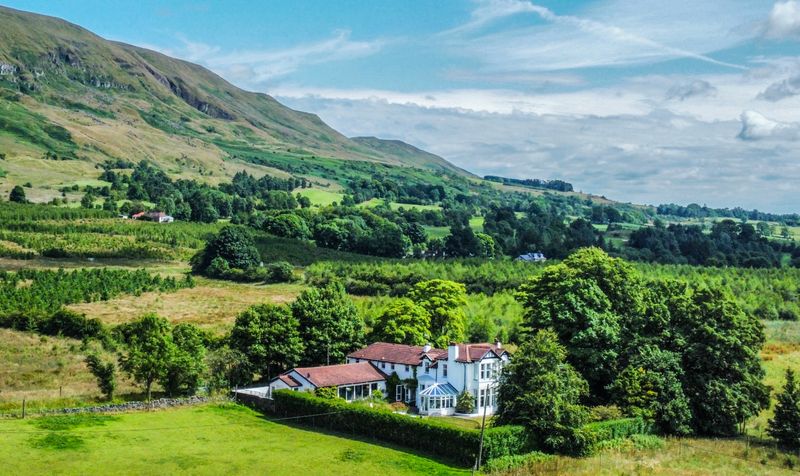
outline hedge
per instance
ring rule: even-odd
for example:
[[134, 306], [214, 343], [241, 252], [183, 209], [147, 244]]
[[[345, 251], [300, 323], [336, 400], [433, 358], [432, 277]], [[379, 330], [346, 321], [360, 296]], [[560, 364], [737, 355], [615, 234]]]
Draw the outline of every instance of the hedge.
[[[347, 433], [357, 434], [423, 451], [469, 466], [474, 464], [480, 442], [480, 431], [454, 427], [428, 419], [416, 418], [382, 409], [371, 408], [360, 404], [353, 404], [340, 400], [324, 400], [307, 393], [278, 390], [273, 393], [275, 407], [274, 412], [278, 417], [312, 416], [302, 419], [300, 423]], [[482, 461], [525, 452], [529, 450], [524, 428], [517, 426], [502, 426], [494, 428], [487, 428], [484, 433], [484, 449]]]
[[627, 438], [633, 435], [648, 434], [654, 433], [654, 424], [641, 418], [624, 418], [622, 419], [610, 420], [591, 423], [587, 424], [584, 428], [594, 434], [595, 443], [607, 440], [622, 438]]
[[492, 473], [499, 472], [503, 472], [528, 466], [528, 465], [540, 463], [552, 460], [556, 456], [536, 451], [524, 454], [509, 455], [496, 458], [488, 461], [484, 468], [486, 472]]

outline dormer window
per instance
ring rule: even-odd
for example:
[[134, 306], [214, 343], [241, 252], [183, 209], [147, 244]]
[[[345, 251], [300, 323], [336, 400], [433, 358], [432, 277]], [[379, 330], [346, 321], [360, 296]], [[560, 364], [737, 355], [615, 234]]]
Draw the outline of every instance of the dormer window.
[[448, 375], [448, 366], [445, 362], [442, 367], [443, 377], [447, 377]]

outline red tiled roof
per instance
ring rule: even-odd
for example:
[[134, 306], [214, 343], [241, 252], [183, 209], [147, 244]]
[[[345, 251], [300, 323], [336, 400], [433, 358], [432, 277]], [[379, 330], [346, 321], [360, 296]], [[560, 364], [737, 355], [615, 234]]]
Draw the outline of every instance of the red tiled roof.
[[381, 342], [377, 342], [357, 351], [350, 353], [347, 357], [351, 358], [375, 361], [380, 361], [408, 365], [419, 365], [424, 355], [433, 361], [447, 358], [447, 350], [431, 348], [427, 354], [423, 352], [423, 347], [399, 344]]
[[297, 387], [301, 386], [301, 383], [296, 380], [295, 378], [288, 374], [283, 374], [278, 376], [278, 378], [288, 386], [291, 387]]
[[476, 344], [458, 344], [458, 355], [457, 362], [471, 362], [480, 360], [490, 353], [494, 353], [498, 357], [502, 356], [502, 354], [508, 352], [495, 344], [485, 343], [480, 343]]
[[367, 362], [359, 362], [361, 363], [344, 364], [315, 367], [301, 367], [292, 369], [317, 387], [327, 387], [352, 384], [366, 383], [384, 380], [386, 379], [386, 375]]

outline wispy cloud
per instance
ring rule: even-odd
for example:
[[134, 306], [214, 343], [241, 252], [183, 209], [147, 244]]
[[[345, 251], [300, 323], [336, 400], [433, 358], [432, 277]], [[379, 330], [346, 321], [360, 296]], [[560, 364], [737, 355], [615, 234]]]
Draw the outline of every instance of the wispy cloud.
[[675, 99], [683, 101], [695, 97], [702, 97], [716, 94], [717, 90], [712, 84], [705, 80], [696, 79], [696, 80], [682, 82], [673, 86], [667, 91], [666, 98], [669, 99]]
[[[627, 15], [641, 16], [642, 21], [638, 23], [636, 31], [607, 22], [583, 16], [558, 14], [550, 9], [525, 0], [487, 0], [478, 4], [467, 23], [441, 33], [454, 47], [477, 55], [494, 67], [527, 70], [553, 70], [654, 62], [678, 58], [691, 59], [722, 67], [743, 70], [745, 66], [716, 59], [704, 53], [677, 46], [651, 37], [647, 30], [657, 30], [661, 28], [649, 15], [648, 6], [654, 2], [636, 2], [639, 8], [623, 7]], [[546, 23], [520, 27], [493, 32], [487, 27], [498, 20], [530, 13]], [[735, 36], [729, 35], [720, 43], [729, 46], [738, 40]], [[669, 8], [681, 9], [686, 2], [669, 2]], [[675, 31], [675, 39], [680, 40], [681, 31]], [[621, 18], [629, 23], [631, 18]], [[655, 6], [661, 9], [665, 6]]]
[[351, 32], [347, 30], [338, 30], [329, 38], [320, 41], [296, 45], [285, 49], [252, 49], [227, 52], [217, 46], [191, 40], [182, 35], [176, 35], [182, 46], [176, 48], [158, 49], [165, 53], [207, 66], [228, 79], [242, 85], [253, 87], [294, 72], [305, 66], [354, 59], [369, 56], [377, 53], [386, 45], [386, 40], [356, 41], [351, 39]]
[[758, 95], [758, 99], [762, 99], [774, 102], [800, 95], [800, 74], [799, 74], [777, 82], [773, 83]]

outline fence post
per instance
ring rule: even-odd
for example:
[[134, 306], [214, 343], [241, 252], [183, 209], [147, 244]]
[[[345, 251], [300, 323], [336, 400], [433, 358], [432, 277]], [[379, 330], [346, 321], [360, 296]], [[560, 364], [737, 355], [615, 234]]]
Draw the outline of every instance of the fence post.
[[25, 419], [26, 409], [26, 400], [27, 399], [23, 398], [22, 407], [22, 419]]

